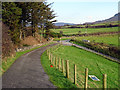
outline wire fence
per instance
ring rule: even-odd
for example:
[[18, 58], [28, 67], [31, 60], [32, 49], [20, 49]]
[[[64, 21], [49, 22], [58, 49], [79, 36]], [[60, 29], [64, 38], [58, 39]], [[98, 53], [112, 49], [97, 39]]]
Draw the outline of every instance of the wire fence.
[[[53, 54], [53, 52], [57, 51], [59, 49], [61, 45], [59, 44], [55, 46], [48, 49], [47, 50], [47, 55], [50, 61], [51, 65], [52, 65], [61, 72], [62, 72], [64, 76], [65, 76], [69, 79], [79, 88], [86, 88], [84, 89], [91, 88], [104, 88], [104, 90], [107, 88], [107, 75], [105, 74], [103, 74], [103, 80], [99, 85], [94, 82], [90, 79], [90, 80], [88, 79], [89, 75], [88, 77], [89, 70], [88, 68], [84, 68], [81, 66], [78, 65], [80, 64], [75, 64], [71, 63], [71, 61], [63, 59], [65, 58], [60, 57], [56, 54]], [[82, 71], [77, 68], [78, 67], [82, 68], [80, 69], [85, 69], [83, 70]]]

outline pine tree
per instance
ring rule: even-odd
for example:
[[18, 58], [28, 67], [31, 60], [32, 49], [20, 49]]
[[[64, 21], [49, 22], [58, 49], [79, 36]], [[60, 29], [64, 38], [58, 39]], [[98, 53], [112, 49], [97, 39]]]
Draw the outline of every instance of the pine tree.
[[10, 28], [10, 33], [12, 41], [16, 44], [16, 43], [20, 43], [18, 42], [20, 41], [18, 37], [20, 33], [19, 34], [19, 30], [18, 27], [19, 29], [19, 24], [18, 24], [20, 16], [22, 13], [21, 8], [18, 8], [14, 2], [3, 2], [2, 5], [2, 16], [3, 22], [9, 26]]
[[[16, 42], [18, 43], [22, 37], [22, 35], [24, 32], [28, 32], [23, 28], [27, 27], [28, 24], [31, 24], [32, 30], [32, 35], [35, 36], [35, 33], [39, 33], [41, 30], [41, 36], [42, 38], [42, 33], [46, 32], [45, 34], [47, 34], [48, 37], [50, 33], [46, 33], [49, 32], [49, 29], [53, 27], [53, 22], [57, 21], [52, 19], [54, 19], [55, 18], [55, 14], [52, 14], [55, 12], [49, 7], [53, 4], [48, 4], [45, 2], [18, 2], [20, 3], [16, 2], [15, 3], [13, 2], [4, 2], [2, 5], [3, 14], [2, 18], [3, 16], [3, 22], [9, 26], [10, 28], [10, 32], [13, 42], [16, 43]], [[40, 26], [40, 30], [39, 31], [38, 26]]]
[[46, 4], [46, 8], [45, 21], [45, 27], [44, 25], [46, 32], [46, 37], [48, 37], [50, 32], [49, 28], [50, 29], [53, 28], [54, 24], [53, 26], [53, 22], [56, 22], [56, 20], [52, 20], [56, 17], [53, 10], [51, 10], [50, 6], [53, 4], [51, 3], [47, 5]]

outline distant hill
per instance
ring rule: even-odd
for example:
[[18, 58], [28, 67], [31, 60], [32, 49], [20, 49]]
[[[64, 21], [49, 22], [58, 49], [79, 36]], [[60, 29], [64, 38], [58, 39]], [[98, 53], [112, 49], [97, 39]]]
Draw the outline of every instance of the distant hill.
[[103, 20], [94, 22], [95, 23], [103, 23], [107, 22], [118, 21], [118, 17], [120, 14], [119, 12], [118, 14], [116, 14], [112, 17], [108, 19]]
[[119, 14], [115, 14], [113, 17], [103, 20], [101, 20], [93, 22], [87, 22], [83, 24], [96, 24], [109, 22], [118, 21], [118, 16], [120, 16], [120, 13], [117, 13]]
[[[116, 13], [113, 17], [103, 20], [96, 21], [94, 22], [87, 22], [83, 24], [94, 24], [105, 23], [109, 22], [118, 21], [118, 16], [120, 16], [120, 13], [117, 14]], [[56, 26], [60, 26], [69, 25], [75, 25], [77, 24], [70, 23], [58, 22], [53, 24]]]
[[62, 22], [58, 22], [53, 24], [56, 26], [60, 26], [69, 25], [76, 25], [72, 23], [66, 23]]

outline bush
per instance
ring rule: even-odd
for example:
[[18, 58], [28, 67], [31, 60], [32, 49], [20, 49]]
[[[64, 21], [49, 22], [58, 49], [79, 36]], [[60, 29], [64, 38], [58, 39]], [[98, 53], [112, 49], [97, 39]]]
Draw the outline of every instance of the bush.
[[58, 37], [58, 38], [62, 37], [62, 34], [53, 32], [54, 31], [50, 31], [49, 34], [49, 36], [54, 38]]
[[9, 27], [4, 24], [1, 22], [0, 22], [2, 25], [2, 33], [0, 33], [2, 37], [2, 58], [8, 57], [14, 55], [15, 55], [15, 45], [13, 43], [9, 34]]

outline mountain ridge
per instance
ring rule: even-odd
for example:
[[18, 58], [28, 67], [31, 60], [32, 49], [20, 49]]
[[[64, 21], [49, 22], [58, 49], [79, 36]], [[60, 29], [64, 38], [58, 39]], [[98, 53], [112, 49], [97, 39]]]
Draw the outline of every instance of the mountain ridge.
[[73, 23], [68, 23], [62, 22], [58, 22], [53, 24], [56, 26], [60, 26], [69, 25], [76, 25]]
[[120, 13], [115, 14], [114, 16], [104, 20], [100, 20], [93, 23], [102, 23], [109, 22], [118, 21], [118, 16], [119, 18]]
[[83, 24], [95, 24], [104, 23], [111, 22], [118, 21], [120, 14], [120, 13], [115, 14], [114, 16], [104, 20], [100, 20], [93, 22], [87, 22]]
[[[94, 24], [105, 23], [109, 22], [118, 21], [120, 14], [120, 13], [115, 14], [114, 16], [104, 20], [100, 20], [93, 22], [86, 22], [82, 24]], [[76, 25], [78, 24], [71, 23], [59, 22], [53, 24], [56, 26], [60, 26], [69, 25]]]

